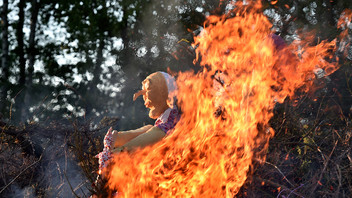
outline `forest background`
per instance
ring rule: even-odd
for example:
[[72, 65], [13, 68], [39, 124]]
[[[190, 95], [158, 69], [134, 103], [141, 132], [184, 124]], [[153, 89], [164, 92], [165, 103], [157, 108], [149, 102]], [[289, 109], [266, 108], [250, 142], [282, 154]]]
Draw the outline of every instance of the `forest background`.
[[[49, 196], [56, 195], [60, 197], [76, 195], [82, 197], [89, 196], [91, 179], [86, 166], [96, 167], [96, 163], [83, 160], [80, 156], [92, 156], [101, 149], [101, 139], [108, 125], [120, 130], [132, 129], [151, 122], [141, 100], [132, 103], [132, 94], [141, 87], [141, 81], [149, 74], [159, 70], [176, 72], [190, 70], [197, 71], [199, 67], [193, 63], [195, 53], [192, 45], [193, 37], [201, 32], [205, 18], [210, 15], [223, 15], [233, 8], [233, 1], [197, 0], [103, 0], [16, 0], [10, 1], [4, 0], [0, 2], [1, 10], [1, 36], [0, 89], [1, 135], [0, 160], [2, 165], [0, 185], [0, 195], [25, 196]], [[277, 132], [270, 150], [277, 150], [275, 156], [268, 155], [267, 168], [277, 172], [262, 174], [265, 167], [257, 171], [258, 176], [245, 187], [251, 191], [243, 190], [242, 195], [264, 191], [268, 196], [278, 195], [283, 189], [303, 196], [311, 193], [332, 194], [346, 197], [352, 193], [352, 179], [341, 175], [352, 175], [351, 147], [352, 81], [351, 69], [352, 49], [350, 45], [352, 36], [352, 24], [347, 22], [345, 27], [338, 28], [338, 21], [346, 9], [352, 9], [352, 2], [348, 0], [303, 0], [277, 1], [263, 0], [263, 12], [273, 24], [273, 30], [288, 43], [299, 38], [300, 32], [314, 32], [316, 42], [337, 39], [338, 50], [335, 56], [339, 58], [340, 69], [330, 76], [317, 79], [316, 89], [307, 94], [297, 94], [297, 98], [288, 100], [277, 108], [271, 125]], [[294, 157], [284, 164], [280, 161], [293, 153]], [[342, 30], [347, 30], [347, 35], [343, 38], [339, 37]], [[297, 171], [287, 164], [299, 164]], [[335, 155], [337, 165], [329, 163]], [[309, 174], [317, 167], [317, 175]], [[322, 131], [318, 134], [317, 127]], [[79, 147], [88, 149], [82, 151]], [[335, 175], [334, 180], [330, 174]], [[332, 142], [326, 142], [330, 138]]]

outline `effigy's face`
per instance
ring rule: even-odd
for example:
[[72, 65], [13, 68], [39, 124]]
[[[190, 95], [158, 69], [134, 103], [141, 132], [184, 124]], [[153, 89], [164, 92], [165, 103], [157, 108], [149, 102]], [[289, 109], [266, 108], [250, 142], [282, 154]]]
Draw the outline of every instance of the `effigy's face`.
[[168, 96], [168, 92], [166, 82], [162, 74], [157, 72], [150, 75], [142, 82], [142, 87], [144, 103], [145, 106], [150, 109], [149, 116], [150, 118], [155, 119], [159, 117], [168, 107], [167, 102]]

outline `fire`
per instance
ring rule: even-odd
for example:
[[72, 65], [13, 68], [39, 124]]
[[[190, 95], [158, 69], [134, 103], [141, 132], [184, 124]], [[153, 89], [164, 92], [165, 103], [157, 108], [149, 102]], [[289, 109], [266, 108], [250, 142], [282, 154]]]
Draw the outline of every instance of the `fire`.
[[[237, 194], [247, 178], [254, 160], [265, 160], [265, 154], [270, 137], [275, 133], [268, 125], [268, 121], [273, 116], [272, 110], [276, 102], [281, 102], [288, 96], [292, 96], [296, 87], [309, 87], [314, 77], [313, 69], [322, 68], [328, 74], [335, 70], [336, 66], [326, 61], [330, 56], [329, 52], [336, 46], [334, 42], [322, 42], [315, 46], [310, 46], [306, 41], [295, 42], [281, 49], [276, 46], [271, 36], [271, 22], [260, 12], [261, 6], [259, 2], [248, 6], [237, 3], [234, 11], [226, 16], [209, 16], [204, 26], [204, 31], [198, 36], [194, 38], [197, 55], [197, 59], [203, 67], [202, 71], [196, 74], [191, 72], [179, 73], [178, 78], [178, 101], [182, 111], [182, 116], [173, 133], [160, 142], [154, 145], [129, 154], [121, 153], [114, 157], [114, 164], [110, 170], [109, 188], [118, 190], [120, 197], [232, 197]], [[216, 116], [215, 112], [219, 109], [223, 110], [221, 116]], [[214, 80], [214, 75], [220, 82]]]

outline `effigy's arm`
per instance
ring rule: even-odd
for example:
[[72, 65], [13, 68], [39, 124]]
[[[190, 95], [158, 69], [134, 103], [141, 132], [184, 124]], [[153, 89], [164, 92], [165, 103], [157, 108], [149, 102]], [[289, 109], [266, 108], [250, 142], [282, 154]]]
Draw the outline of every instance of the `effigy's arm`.
[[112, 151], [113, 153], [117, 153], [123, 151], [130, 151], [138, 147], [144, 147], [150, 145], [151, 145], [159, 141], [166, 136], [165, 132], [158, 127], [154, 126], [152, 126], [149, 130], [144, 133], [141, 134], [136, 137], [122, 146], [114, 149]]
[[144, 133], [151, 129], [154, 126], [152, 125], [146, 125], [144, 126], [134, 130], [124, 131], [118, 131], [114, 130], [112, 133], [113, 148], [114, 147], [120, 147], [125, 144], [131, 140]]

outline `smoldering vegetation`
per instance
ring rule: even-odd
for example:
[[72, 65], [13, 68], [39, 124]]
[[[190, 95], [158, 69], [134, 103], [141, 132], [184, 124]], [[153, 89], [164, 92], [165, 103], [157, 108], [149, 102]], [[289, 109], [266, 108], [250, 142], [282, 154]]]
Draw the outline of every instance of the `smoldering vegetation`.
[[351, 121], [352, 113], [351, 76], [351, 69], [350, 65], [345, 65], [330, 76], [316, 79], [313, 86], [308, 93], [303, 93], [298, 90], [295, 97], [287, 100], [282, 104], [277, 104], [274, 111], [274, 116], [270, 122], [271, 127], [275, 130], [275, 135], [270, 141], [269, 148], [265, 162], [257, 161], [255, 167], [252, 171], [253, 175], [242, 189], [240, 197], [352, 197], [352, 182], [351, 178], [352, 170], [352, 152], [351, 148], [352, 138], [352, 130]]
[[[0, 191], [1, 197], [87, 197], [91, 195], [94, 190], [92, 185], [96, 177], [96, 172], [98, 164], [95, 156], [102, 148], [101, 141], [105, 130], [109, 127], [116, 124], [118, 118], [103, 119], [98, 125], [92, 126], [88, 124], [78, 124], [74, 122], [65, 121], [45, 123], [33, 123], [23, 126], [11, 126], [3, 122], [1, 134], [0, 151], [0, 161], [2, 165], [0, 172], [1, 177], [0, 186]], [[89, 167], [89, 171], [81, 167]]]

